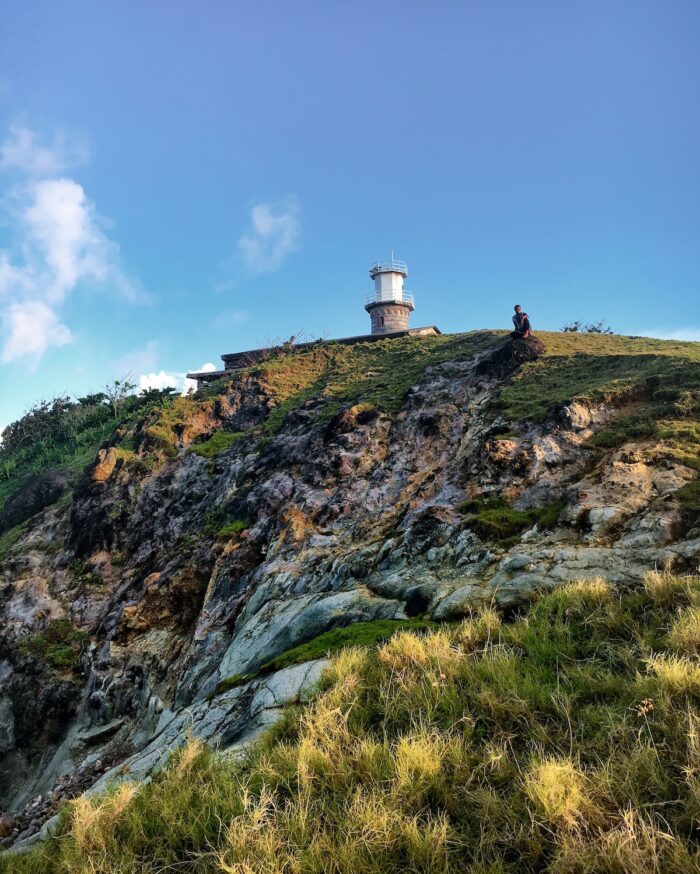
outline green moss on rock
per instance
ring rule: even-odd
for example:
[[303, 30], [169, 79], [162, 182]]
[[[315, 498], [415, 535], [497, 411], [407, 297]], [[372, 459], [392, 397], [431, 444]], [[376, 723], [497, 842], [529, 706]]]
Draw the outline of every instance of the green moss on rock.
[[220, 528], [216, 535], [218, 540], [226, 540], [235, 538], [250, 527], [250, 523], [246, 520], [238, 519], [230, 522]]
[[59, 670], [70, 670], [77, 671], [80, 666], [80, 656], [89, 636], [86, 633], [75, 628], [69, 620], [64, 618], [51, 621], [43, 631], [31, 637], [23, 647], [25, 652], [47, 662], [53, 667]]
[[264, 664], [256, 674], [239, 674], [226, 678], [219, 682], [213, 694], [214, 696], [251, 681], [257, 676], [272, 673], [299, 664], [334, 654], [346, 647], [355, 646], [371, 646], [386, 640], [399, 630], [420, 631], [438, 627], [438, 623], [420, 619], [406, 620], [378, 620], [367, 622], [358, 622], [346, 627], [332, 629], [304, 643], [290, 649]]
[[555, 525], [564, 506], [563, 502], [554, 503], [541, 508], [522, 510], [513, 509], [501, 497], [487, 496], [465, 502], [460, 509], [466, 514], [465, 523], [482, 538], [506, 544], [516, 542], [522, 532], [536, 525], [542, 530], [551, 528]]
[[220, 430], [201, 442], [196, 443], [191, 446], [189, 451], [204, 458], [210, 459], [229, 448], [232, 445], [246, 435], [247, 432], [231, 432]]

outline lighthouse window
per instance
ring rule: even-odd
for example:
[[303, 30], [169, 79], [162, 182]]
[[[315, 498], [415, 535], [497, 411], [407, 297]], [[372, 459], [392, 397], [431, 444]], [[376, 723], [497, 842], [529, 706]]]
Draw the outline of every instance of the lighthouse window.
[[380, 322], [381, 326], [384, 326], [385, 322], [384, 318], [382, 315], [380, 318]]

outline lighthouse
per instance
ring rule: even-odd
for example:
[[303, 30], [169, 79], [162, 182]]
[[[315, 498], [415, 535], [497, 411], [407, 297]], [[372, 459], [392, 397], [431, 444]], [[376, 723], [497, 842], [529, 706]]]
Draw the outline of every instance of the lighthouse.
[[[392, 251], [390, 258], [385, 263], [376, 262], [368, 270], [375, 284], [374, 291], [365, 297], [365, 308], [371, 317], [371, 333], [340, 338], [330, 341], [336, 344], [351, 345], [417, 336], [434, 336], [442, 333], [436, 325], [409, 328], [409, 317], [415, 306], [413, 295], [404, 290], [404, 281], [408, 273], [406, 263], [395, 259]], [[196, 381], [199, 388], [209, 382], [248, 369], [256, 363], [266, 360], [270, 354], [270, 348], [259, 348], [221, 355], [225, 369], [190, 373], [186, 374], [188, 378]], [[320, 341], [315, 341], [293, 344], [295, 352], [315, 348]]]
[[401, 331], [408, 331], [410, 313], [415, 307], [413, 295], [404, 290], [404, 281], [408, 273], [406, 262], [395, 259], [392, 251], [390, 258], [384, 263], [377, 262], [371, 265], [369, 273], [375, 284], [374, 292], [365, 297], [365, 308], [371, 317], [371, 331], [373, 335], [389, 334]]

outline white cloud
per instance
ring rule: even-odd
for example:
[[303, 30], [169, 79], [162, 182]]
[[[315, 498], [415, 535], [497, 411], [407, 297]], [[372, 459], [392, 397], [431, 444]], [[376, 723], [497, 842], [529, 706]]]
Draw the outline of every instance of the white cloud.
[[650, 332], [650, 331], [644, 332], [640, 335], [659, 339], [683, 341], [693, 341], [700, 342], [700, 328], [689, 327], [667, 331]]
[[87, 281], [103, 283], [111, 277], [120, 277], [117, 262], [119, 247], [105, 236], [97, 221], [93, 204], [88, 200], [81, 185], [70, 179], [61, 178], [40, 181], [31, 185], [27, 191], [28, 201], [21, 216], [25, 233], [25, 246], [30, 247], [32, 262], [39, 265], [50, 284], [44, 288], [46, 295], [52, 302], [62, 302], [66, 295], [80, 283]]
[[157, 372], [141, 374], [139, 378], [139, 389], [142, 391], [150, 389], [163, 389], [168, 388], [181, 389], [183, 384], [184, 374], [168, 372], [161, 370]]
[[143, 348], [128, 352], [112, 363], [112, 369], [120, 376], [127, 374], [131, 374], [140, 372], [156, 366], [158, 355], [158, 342], [155, 340], [149, 340]]
[[20, 303], [13, 303], [2, 310], [2, 320], [7, 336], [2, 352], [2, 363], [7, 363], [26, 356], [32, 356], [35, 362], [50, 348], [56, 348], [66, 345], [72, 339], [70, 330], [60, 322], [57, 315], [49, 306], [39, 301], [28, 301]]
[[300, 211], [296, 199], [291, 198], [279, 205], [260, 203], [251, 209], [251, 229], [238, 240], [238, 252], [248, 272], [255, 274], [274, 271], [280, 268], [283, 262], [288, 256], [299, 248], [301, 241], [301, 228]]
[[0, 170], [16, 169], [30, 176], [57, 176], [69, 166], [85, 163], [90, 155], [85, 140], [67, 136], [62, 130], [56, 132], [51, 146], [41, 145], [34, 131], [24, 125], [16, 124], [11, 126], [9, 135], [0, 147]]
[[[47, 350], [70, 342], [70, 330], [61, 323], [60, 307], [77, 287], [107, 288], [133, 302], [140, 298], [139, 288], [121, 269], [118, 244], [108, 237], [95, 207], [78, 181], [58, 175], [69, 164], [85, 158], [83, 151], [58, 133], [52, 147], [40, 145], [34, 133], [24, 126], [13, 126], [9, 136], [0, 146], [0, 169], [20, 170], [27, 178], [11, 187], [5, 200], [7, 224], [13, 229], [14, 239], [10, 249], [0, 251], [0, 301], [7, 313], [3, 319], [4, 339], [1, 356], [3, 362], [7, 363], [31, 356], [35, 365]], [[26, 313], [40, 314], [33, 331]]]
[[[178, 390], [183, 394], [187, 394], [191, 391], [195, 390], [197, 386], [196, 380], [188, 379], [185, 373], [160, 370], [160, 372], [142, 373], [139, 378], [139, 390], [173, 388]], [[215, 364], [209, 362], [204, 364], [194, 372], [211, 372], [217, 369]]]
[[246, 323], [248, 320], [250, 315], [248, 311], [244, 310], [231, 310], [220, 313], [212, 319], [212, 324], [217, 327], [234, 327]]

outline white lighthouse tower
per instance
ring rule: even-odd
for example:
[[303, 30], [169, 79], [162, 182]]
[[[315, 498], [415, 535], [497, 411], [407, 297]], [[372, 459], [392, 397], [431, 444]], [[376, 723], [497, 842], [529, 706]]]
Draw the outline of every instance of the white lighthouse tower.
[[415, 307], [413, 295], [404, 290], [404, 280], [408, 274], [406, 263], [395, 259], [393, 253], [387, 262], [373, 264], [369, 269], [370, 276], [375, 282], [374, 292], [365, 298], [365, 309], [370, 313], [372, 334], [386, 334], [409, 330], [409, 316]]

